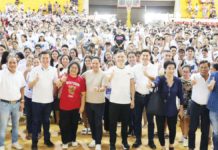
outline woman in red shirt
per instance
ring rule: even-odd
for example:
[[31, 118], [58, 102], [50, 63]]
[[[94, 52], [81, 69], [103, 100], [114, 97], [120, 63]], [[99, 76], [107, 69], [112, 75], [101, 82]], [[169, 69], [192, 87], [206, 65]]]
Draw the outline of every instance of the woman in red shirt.
[[78, 144], [76, 141], [76, 134], [78, 126], [79, 114], [83, 112], [84, 110], [85, 100], [85, 96], [86, 88], [85, 79], [80, 76], [79, 77], [80, 71], [80, 66], [77, 62], [73, 62], [69, 65], [68, 69], [67, 74], [62, 76], [57, 84], [58, 87], [61, 88], [60, 103], [60, 120], [59, 124], [61, 132], [62, 142], [63, 143], [62, 148], [67, 150], [68, 146], [68, 142], [72, 142], [72, 146], [77, 146]]

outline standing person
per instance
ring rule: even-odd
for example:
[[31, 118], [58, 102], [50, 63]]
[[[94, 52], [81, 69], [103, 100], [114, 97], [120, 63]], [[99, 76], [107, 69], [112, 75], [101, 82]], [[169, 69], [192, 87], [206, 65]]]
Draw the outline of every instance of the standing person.
[[17, 71], [17, 61], [15, 56], [10, 56], [9, 54], [7, 61], [7, 68], [0, 71], [0, 92], [1, 90], [0, 97], [0, 150], [5, 150], [4, 144], [5, 140], [5, 136], [9, 117], [11, 117], [12, 121], [12, 147], [19, 150], [23, 149], [23, 148], [18, 142], [18, 137], [19, 117], [19, 110], [23, 111], [24, 103], [24, 91], [25, 81], [24, 77], [21, 72]]
[[[27, 132], [26, 139], [29, 140], [32, 138], [32, 89], [29, 88], [28, 85], [30, 73], [33, 68], [33, 67], [37, 67], [40, 64], [33, 64], [33, 59], [34, 61], [33, 55], [29, 55], [27, 58], [26, 62], [27, 66], [25, 72], [24, 70], [24, 75], [26, 83], [25, 89], [24, 92], [25, 106], [26, 122], [27, 120], [26, 125]], [[40, 129], [41, 129], [41, 123], [40, 125]], [[39, 131], [39, 132], [40, 133], [42, 131]]]
[[40, 125], [38, 124], [42, 123], [43, 124], [44, 134], [44, 144], [48, 146], [49, 147], [53, 147], [54, 145], [50, 140], [50, 135], [49, 131], [50, 125], [50, 121], [49, 119], [52, 108], [53, 102], [53, 93], [54, 85], [53, 85], [57, 79], [57, 72], [56, 68], [50, 66], [50, 55], [48, 51], [44, 51], [40, 53], [40, 57], [41, 65], [37, 67], [33, 68], [33, 69], [30, 74], [29, 85], [28, 83], [29, 87], [33, 89], [32, 102], [33, 124], [32, 122], [32, 150], [36, 150], [38, 149], [37, 145], [38, 141], [38, 134]]
[[122, 124], [121, 130], [122, 140], [123, 149], [129, 149], [129, 145], [127, 139], [127, 129], [129, 118], [130, 112], [130, 108], [133, 109], [134, 107], [134, 101], [135, 87], [133, 73], [125, 67], [126, 56], [124, 51], [118, 51], [115, 56], [116, 64], [117, 65], [109, 69], [108, 73], [109, 75], [108, 79], [111, 84], [111, 93], [109, 111], [109, 117], [110, 123], [109, 121], [110, 127], [110, 150], [116, 150], [115, 143], [116, 145], [116, 140], [117, 122], [120, 120]]
[[59, 80], [58, 85], [59, 89], [61, 87], [62, 89], [60, 99], [60, 120], [59, 124], [61, 132], [62, 144], [63, 142], [62, 148], [67, 150], [68, 146], [68, 142], [72, 142], [72, 146], [75, 147], [79, 145], [76, 141], [76, 136], [78, 125], [79, 118], [79, 114], [83, 112], [84, 111], [85, 103], [85, 99], [86, 87], [84, 78], [83, 78], [79, 75], [80, 73], [80, 66], [77, 62], [73, 62], [68, 66], [67, 75], [63, 75]]
[[184, 147], [187, 147], [188, 145], [188, 133], [189, 127], [190, 117], [188, 113], [189, 103], [191, 99], [192, 90], [191, 77], [190, 79], [191, 73], [191, 67], [187, 65], [184, 65], [182, 68], [182, 75], [181, 79], [183, 91], [184, 103], [183, 105], [184, 109], [184, 117], [182, 118], [180, 118], [180, 125], [182, 132], [182, 137], [180, 142], [182, 142]]
[[[133, 69], [136, 64], [136, 57], [135, 52], [129, 52], [127, 55], [127, 61], [128, 65], [126, 67], [129, 69]], [[133, 136], [135, 134], [134, 131], [135, 133], [134, 128], [134, 109], [132, 109], [130, 113], [129, 127], [128, 131], [128, 135], [132, 135]]]
[[[81, 133], [84, 134], [91, 134], [90, 124], [89, 126], [87, 115], [85, 110], [82, 114], [82, 120], [84, 123], [85, 128], [83, 129], [82, 129]], [[83, 64], [81, 72], [82, 74], [88, 70], [92, 69], [91, 68], [91, 63], [92, 57], [90, 56], [85, 56], [84, 61], [83, 59]]]
[[214, 150], [218, 150], [218, 100], [217, 102], [218, 94], [218, 81], [217, 83], [218, 77], [218, 64], [213, 64], [212, 67], [215, 72], [212, 73], [209, 80], [209, 83], [208, 87], [211, 92], [209, 98], [208, 102], [207, 107], [209, 110], [209, 115], [211, 123], [213, 130], [213, 140]]
[[[106, 91], [105, 94], [105, 102], [104, 117], [104, 130], [107, 132], [105, 133], [109, 133], [109, 107], [110, 101], [111, 89], [110, 85], [107, 85], [107, 87], [105, 91]], [[106, 64], [106, 68], [105, 72], [107, 72], [110, 68], [114, 66], [116, 64], [112, 61], [108, 61]]]
[[121, 50], [125, 49], [124, 48], [125, 43], [126, 39], [124, 34], [123, 33], [122, 29], [119, 29], [118, 27], [117, 32], [117, 33], [114, 38], [115, 45], [113, 49], [115, 50], [117, 48]]
[[201, 120], [200, 129], [201, 127], [201, 135], [200, 150], [207, 150], [208, 148], [209, 128], [210, 124], [209, 115], [209, 111], [207, 108], [207, 104], [209, 95], [209, 91], [207, 83], [209, 77], [209, 73], [210, 63], [207, 61], [201, 61], [199, 64], [199, 73], [193, 74], [191, 77], [193, 87], [192, 88], [192, 94], [191, 98], [192, 98], [190, 105], [190, 117], [189, 136], [189, 148], [190, 150], [194, 150], [195, 146], [195, 133], [199, 125], [200, 118]]
[[[164, 133], [165, 123], [166, 121], [169, 129], [169, 142], [170, 142], [169, 146], [169, 150], [174, 150], [174, 143], [176, 135], [176, 130], [177, 118], [179, 114], [179, 117], [183, 118], [183, 111], [184, 113], [183, 106], [183, 101], [184, 103], [183, 97], [182, 84], [180, 79], [174, 76], [174, 71], [175, 73], [176, 66], [175, 62], [171, 61], [166, 61], [164, 64], [165, 73], [164, 76], [159, 77], [154, 81], [155, 87], [158, 87], [158, 93], [159, 91], [161, 97], [164, 102], [163, 109], [164, 110], [163, 115], [157, 115], [156, 118], [158, 134], [159, 141], [161, 146], [162, 146], [162, 150], [165, 150], [165, 140]], [[179, 111], [178, 111], [176, 103], [176, 98], [177, 96], [180, 100], [180, 107]]]
[[92, 69], [85, 72], [82, 76], [85, 78], [86, 82], [87, 91], [86, 94], [86, 106], [85, 108], [89, 122], [92, 134], [92, 138], [93, 140], [89, 145], [89, 147], [95, 147], [96, 150], [101, 150], [102, 130], [102, 121], [104, 113], [105, 101], [105, 93], [104, 93], [106, 85], [106, 80], [104, 72], [100, 69], [100, 58], [96, 57], [93, 57], [92, 60]]
[[[141, 123], [142, 121], [142, 116], [144, 108], [147, 107], [148, 102], [150, 98], [150, 93], [151, 89], [147, 88], [147, 85], [151, 79], [152, 82], [156, 77], [158, 73], [158, 72], [155, 65], [151, 64], [151, 54], [149, 50], [142, 50], [141, 55], [141, 61], [142, 63], [136, 65], [133, 69], [135, 80], [136, 93], [135, 94], [135, 109], [134, 107], [135, 116], [134, 114], [135, 120], [135, 124], [134, 122], [136, 140], [134, 144], [133, 145], [134, 148], [138, 148], [142, 143], [141, 141], [142, 127]], [[147, 112], [148, 128], [148, 144], [150, 148], [155, 149], [156, 149], [156, 145], [155, 145], [153, 140], [154, 136], [154, 119], [153, 121], [154, 116], [148, 113]]]

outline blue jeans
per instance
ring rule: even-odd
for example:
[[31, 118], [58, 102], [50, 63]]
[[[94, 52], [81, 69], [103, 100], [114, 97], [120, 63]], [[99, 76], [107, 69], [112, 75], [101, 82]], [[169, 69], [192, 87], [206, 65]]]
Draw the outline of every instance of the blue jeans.
[[218, 113], [217, 112], [213, 112], [211, 110], [209, 114], [211, 123], [213, 130], [213, 138], [214, 150], [218, 150]]
[[6, 133], [7, 125], [9, 117], [11, 116], [12, 122], [12, 143], [14, 143], [18, 141], [18, 135], [19, 119], [19, 111], [20, 103], [12, 104], [10, 104], [3, 102], [0, 101], [0, 146], [4, 146], [5, 137]]

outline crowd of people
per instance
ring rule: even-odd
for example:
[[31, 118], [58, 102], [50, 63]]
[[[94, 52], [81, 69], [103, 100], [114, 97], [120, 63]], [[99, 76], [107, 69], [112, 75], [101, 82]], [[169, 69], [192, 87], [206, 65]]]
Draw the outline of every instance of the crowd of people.
[[[36, 12], [32, 11], [25, 12], [21, 9], [12, 9], [0, 14], [1, 20], [0, 29], [0, 145], [0, 150], [5, 150], [5, 138], [8, 121], [11, 117], [12, 129], [12, 147], [19, 149], [24, 148], [18, 143], [19, 111], [24, 111], [26, 118], [27, 139], [32, 141], [31, 150], [38, 150], [38, 141], [41, 135], [41, 126], [43, 126], [44, 144], [49, 147], [53, 147], [54, 143], [50, 139], [50, 116], [53, 111], [57, 125], [59, 125], [63, 149], [67, 149], [70, 145], [74, 147], [79, 146], [76, 139], [79, 121], [81, 116], [85, 127], [82, 132], [86, 134], [91, 133], [92, 137], [89, 147], [101, 150], [101, 143], [103, 135], [103, 127], [110, 135], [110, 150], [116, 150], [116, 139], [117, 123], [121, 121], [121, 133], [123, 149], [130, 149], [128, 142], [128, 134], [135, 136], [135, 143], [130, 147], [137, 148], [142, 146], [142, 118], [147, 118], [148, 138], [148, 146], [153, 149], [157, 148], [154, 141], [155, 127], [162, 150], [166, 150], [165, 141], [165, 135], [169, 133], [169, 150], [174, 150], [174, 144], [177, 131], [178, 133], [177, 123], [180, 122], [182, 136], [180, 142], [190, 150], [194, 150], [196, 146], [196, 139], [195, 135], [197, 128], [201, 128], [200, 150], [207, 150], [211, 136], [209, 132], [213, 131], [213, 149], [218, 150], [218, 71], [218, 27], [199, 25], [178, 25], [172, 21], [162, 23], [150, 24], [136, 23], [129, 29], [121, 21], [109, 23], [104, 21], [97, 21], [92, 16], [63, 13], [48, 14], [41, 11]], [[161, 96], [163, 108], [163, 114], [153, 114], [146, 111], [155, 88]]]

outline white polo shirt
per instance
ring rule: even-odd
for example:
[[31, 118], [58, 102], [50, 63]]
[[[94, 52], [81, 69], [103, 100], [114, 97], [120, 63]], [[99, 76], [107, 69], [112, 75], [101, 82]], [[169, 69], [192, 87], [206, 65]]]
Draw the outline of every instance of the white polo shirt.
[[121, 69], [116, 66], [113, 67], [111, 67], [108, 71], [109, 77], [113, 72], [114, 70], [114, 75], [111, 81], [111, 91], [110, 102], [118, 104], [130, 104], [131, 100], [130, 85], [130, 80], [135, 78], [131, 70], [126, 68]]
[[135, 81], [135, 86], [136, 92], [137, 92], [144, 95], [147, 94], [149, 94], [151, 90], [151, 87], [150, 90], [147, 86], [149, 78], [144, 75], [144, 70], [146, 70], [146, 72], [150, 75], [148, 76], [156, 77], [158, 75], [158, 71], [157, 66], [150, 63], [146, 66], [142, 66], [144, 65], [140, 63], [140, 64], [135, 65], [133, 68], [134, 77]]
[[192, 74], [191, 79], [191, 80], [195, 79], [197, 83], [194, 86], [193, 84], [192, 91], [192, 100], [198, 104], [203, 105], [207, 105], [208, 100], [210, 92], [208, 89], [208, 84], [206, 80], [205, 82], [205, 79], [199, 74], [201, 73], [195, 73], [197, 74]]
[[9, 68], [7, 68], [0, 71], [0, 99], [6, 100], [9, 101], [16, 101], [20, 99], [21, 99], [21, 94], [20, 89], [24, 87], [25, 85], [25, 80], [23, 74], [19, 71], [14, 72], [16, 73], [12, 73], [7, 69]]
[[38, 103], [42, 103], [44, 104], [53, 102], [53, 86], [54, 82], [58, 77], [56, 68], [49, 66], [48, 69], [45, 69], [41, 67], [43, 66], [38, 66], [34, 68], [33, 68], [30, 74], [30, 77], [29, 82], [31, 82], [36, 79], [37, 73], [39, 76], [39, 80], [35, 85], [33, 88], [32, 101]]

